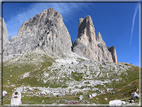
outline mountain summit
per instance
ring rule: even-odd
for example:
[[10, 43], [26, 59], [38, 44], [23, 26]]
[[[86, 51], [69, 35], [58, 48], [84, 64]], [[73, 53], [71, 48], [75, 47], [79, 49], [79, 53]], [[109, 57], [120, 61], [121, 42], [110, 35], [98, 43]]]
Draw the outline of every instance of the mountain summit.
[[18, 54], [29, 51], [30, 50], [42, 50], [49, 51], [53, 53], [55, 53], [59, 55], [64, 52], [65, 53], [69, 52], [71, 51], [72, 43], [71, 38], [67, 29], [63, 22], [63, 19], [60, 13], [59, 13], [55, 10], [52, 8], [47, 9], [49, 10], [44, 10], [39, 14], [35, 15], [34, 17], [23, 23], [21, 27], [19, 29], [17, 36], [15, 36], [11, 37], [10, 42], [4, 46], [4, 56]]
[[[115, 47], [112, 47], [108, 48], [103, 40], [100, 32], [98, 32], [96, 37], [95, 30], [95, 28], [92, 21], [91, 16], [87, 15], [84, 19], [82, 18], [79, 19], [78, 32], [78, 36], [74, 43], [75, 44], [72, 44], [71, 37], [63, 21], [61, 14], [52, 8], [47, 9], [49, 10], [43, 10], [40, 14], [36, 14], [33, 18], [31, 18], [27, 21], [25, 21], [19, 29], [17, 36], [15, 36], [11, 37], [10, 42], [6, 42], [6, 44], [4, 44], [3, 52], [4, 60], [9, 58], [7, 57], [12, 56], [16, 56], [14, 55], [19, 54], [27, 52], [31, 50], [43, 50], [49, 54], [51, 53], [57, 54], [55, 55], [60, 56], [64, 53], [67, 53], [72, 51], [77, 54], [81, 56], [85, 57], [91, 60], [103, 62], [117, 62], [117, 57]], [[8, 37], [4, 35], [3, 39], [8, 41]]]
[[27, 104], [45, 104], [52, 104], [51, 106], [58, 104], [66, 105], [73, 104], [87, 104], [93, 105], [108, 104], [113, 107], [117, 98], [120, 105], [129, 105], [133, 103], [139, 105], [139, 67], [127, 63], [117, 62], [117, 58], [116, 51], [114, 46], [108, 48], [104, 41], [100, 32], [95, 34], [95, 28], [92, 20], [90, 16], [86, 16], [85, 18], [80, 18], [78, 28], [78, 37], [72, 45], [71, 37], [66, 27], [63, 22], [62, 15], [52, 8], [47, 9], [49, 10], [44, 10], [39, 14], [35, 15], [34, 17], [23, 23], [18, 32], [16, 36], [11, 37], [10, 41], [8, 41], [8, 33], [3, 19], [1, 19], [3, 23], [1, 24], [3, 28], [3, 56], [4, 60], [2, 66], [3, 71], [2, 76], [3, 88], [3, 92], [1, 95], [4, 104], [9, 104], [17, 106], [21, 106], [21, 104], [27, 106]]
[[[109, 51], [104, 41], [103, 40], [100, 32], [97, 33], [97, 37], [95, 34], [95, 29], [93, 23], [93, 22], [90, 16], [89, 15], [84, 18], [85, 19], [81, 18], [79, 20], [78, 33], [78, 37], [75, 41], [73, 47], [73, 52], [74, 52], [91, 60], [93, 60], [103, 62], [117, 62], [117, 59], [116, 52], [115, 48], [109, 48]], [[115, 51], [115, 55], [114, 53]]]

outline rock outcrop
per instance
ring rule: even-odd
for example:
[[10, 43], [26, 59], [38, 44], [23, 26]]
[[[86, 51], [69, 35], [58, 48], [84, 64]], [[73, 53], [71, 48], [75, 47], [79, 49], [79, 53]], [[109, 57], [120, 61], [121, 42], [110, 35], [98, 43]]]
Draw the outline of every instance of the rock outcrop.
[[101, 35], [100, 32], [98, 32], [96, 37], [95, 33], [95, 29], [93, 23], [93, 22], [90, 16], [86, 16], [84, 19], [82, 18], [79, 19], [78, 36], [73, 45], [73, 52], [74, 52], [80, 55], [81, 56], [83, 56], [90, 59], [91, 60], [93, 60], [103, 62], [117, 62], [117, 59], [116, 52], [115, 48], [111, 49], [108, 50], [108, 49], [104, 41], [103, 40]]
[[103, 40], [100, 32], [98, 32], [96, 37], [94, 25], [93, 22], [90, 16], [86, 16], [84, 19], [82, 18], [79, 19], [78, 36], [73, 45], [69, 32], [63, 22], [63, 19], [60, 13], [59, 13], [55, 10], [52, 8], [47, 9], [49, 10], [44, 10], [39, 14], [36, 15], [32, 18], [22, 24], [22, 25], [19, 29], [18, 34], [15, 36], [11, 37], [10, 41], [8, 41], [8, 34], [5, 23], [3, 23], [3, 45], [4, 43], [3, 52], [3, 58], [9, 58], [6, 56], [15, 56], [15, 54], [20, 54], [26, 52], [30, 50], [43, 50], [46, 52], [50, 53], [54, 53], [58, 56], [62, 55], [62, 53], [67, 53], [72, 51], [76, 53], [81, 56], [83, 56], [91, 60], [103, 62], [117, 62], [117, 57], [115, 47], [113, 46], [109, 48], [108, 46], [108, 48]]
[[105, 62], [105, 61], [112, 62], [113, 62], [112, 56], [110, 52], [109, 52], [107, 47], [104, 41], [103, 40], [101, 35], [100, 32], [98, 32], [96, 38], [98, 49], [98, 54], [99, 52], [98, 57], [98, 61]]
[[117, 57], [116, 50], [114, 46], [110, 47], [108, 47], [108, 49], [111, 53], [113, 61], [113, 62], [117, 62]]
[[[9, 38], [8, 31], [7, 31], [7, 28], [4, 19], [0, 17], [0, 34], [1, 36], [0, 36], [0, 54], [2, 50], [1, 50], [1, 45], [5, 45], [6, 43], [8, 43], [8, 38]], [[3, 44], [1, 44], [1, 41], [2, 41], [2, 36], [3, 36]], [[2, 32], [1, 31], [2, 30]], [[3, 33], [3, 34], [2, 33]]]
[[95, 36], [95, 30], [92, 20], [90, 16], [86, 16], [84, 19], [82, 18], [79, 19], [78, 35], [78, 36], [74, 43], [73, 48], [73, 52], [74, 52], [80, 55], [81, 56], [85, 56], [87, 58], [95, 60], [98, 60], [98, 49]]
[[72, 43], [71, 38], [67, 29], [63, 22], [63, 19], [60, 13], [59, 13], [55, 10], [52, 8], [47, 9], [49, 10], [44, 10], [39, 14], [38, 14], [32, 18], [22, 24], [22, 25], [19, 29], [17, 36], [15, 36], [11, 37], [10, 42], [5, 45], [4, 50], [4, 56], [18, 54], [31, 50], [41, 49], [46, 51], [50, 51], [51, 52], [56, 53], [59, 55], [62, 53], [70, 52], [71, 51]]

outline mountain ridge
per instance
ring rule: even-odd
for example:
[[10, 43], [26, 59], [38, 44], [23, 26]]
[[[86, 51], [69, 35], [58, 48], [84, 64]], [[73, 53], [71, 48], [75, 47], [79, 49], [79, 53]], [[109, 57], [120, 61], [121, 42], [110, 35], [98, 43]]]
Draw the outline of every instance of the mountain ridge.
[[[21, 92], [21, 101], [20, 105], [27, 106], [27, 104], [51, 104], [51, 106], [60, 104], [64, 105], [75, 104], [88, 104], [92, 106], [97, 105], [113, 103], [112, 100], [119, 99], [119, 105], [139, 105], [139, 97], [140, 93], [139, 80], [139, 67], [135, 66], [131, 64], [121, 62], [117, 62], [117, 57], [115, 47], [107, 47], [105, 42], [103, 40], [101, 33], [99, 32], [95, 35], [95, 28], [92, 21], [91, 16], [87, 16], [84, 18], [79, 19], [78, 36], [73, 45], [71, 39], [71, 38], [67, 29], [63, 22], [61, 15], [52, 8], [47, 9], [49, 10], [44, 10], [39, 14], [25, 22], [23, 24], [19, 29], [17, 36], [12, 37], [8, 43], [4, 44], [4, 48], [3, 53], [5, 61], [3, 61], [3, 85], [3, 104], [8, 104], [9, 107], [10, 101], [12, 106], [13, 102], [13, 95], [15, 91]], [[114, 104], [117, 105], [118, 103]]]
[[[78, 33], [78, 37], [77, 40], [72, 44], [71, 36], [70, 36], [68, 31], [65, 25], [64, 24], [61, 14], [52, 8], [48, 8], [50, 9], [43, 10], [40, 14], [37, 14], [33, 17], [23, 23], [18, 32], [16, 36], [11, 37], [10, 41], [3, 45], [3, 56], [4, 60], [9, 58], [6, 56], [15, 56], [15, 54], [20, 54], [29, 50], [43, 49], [43, 50], [52, 52], [60, 56], [63, 53], [74, 52], [80, 55], [90, 59], [92, 60], [104, 62], [108, 61], [109, 62], [117, 62], [117, 58], [116, 51], [114, 47], [113, 49], [114, 53], [111, 53], [112, 49], [108, 50], [105, 43], [102, 39], [102, 37], [100, 33], [99, 32], [95, 38], [95, 30], [91, 16], [87, 15], [84, 19], [82, 18], [79, 19]], [[86, 33], [86, 36], [82, 36]], [[81, 41], [84, 44], [80, 44]], [[75, 42], [79, 40], [80, 42]], [[6, 36], [2, 37], [5, 38], [5, 37]], [[6, 27], [5, 28], [7, 31]]]

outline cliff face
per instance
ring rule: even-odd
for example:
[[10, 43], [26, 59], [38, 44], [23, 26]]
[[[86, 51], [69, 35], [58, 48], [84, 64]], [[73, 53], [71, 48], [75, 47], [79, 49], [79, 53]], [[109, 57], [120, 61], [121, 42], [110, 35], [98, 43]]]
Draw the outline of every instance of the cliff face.
[[35, 15], [34, 17], [23, 23], [21, 27], [20, 27], [17, 35], [12, 37], [11, 38], [9, 43], [8, 40], [8, 33], [5, 24], [3, 20], [3, 41], [4, 45], [3, 50], [3, 54], [4, 58], [5, 58], [10, 55], [20, 54], [24, 52], [28, 52], [30, 50], [43, 50], [47, 52], [54, 53], [59, 56], [63, 54], [61, 53], [66, 53], [71, 52], [71, 50], [81, 56], [83, 56], [91, 60], [103, 62], [117, 62], [117, 60], [116, 51], [114, 46], [109, 48], [108, 46], [108, 48], [103, 40], [100, 32], [98, 32], [96, 36], [95, 31], [95, 29], [93, 23], [93, 22], [90, 16], [86, 16], [84, 19], [82, 18], [79, 19], [78, 32], [78, 36], [73, 45], [71, 39], [71, 38], [67, 29], [65, 25], [64, 24], [63, 19], [60, 13], [59, 13], [55, 10], [52, 8], [47, 9], [49, 10], [44, 10], [39, 14]]
[[104, 41], [103, 40], [101, 35], [100, 32], [98, 32], [96, 37], [95, 33], [95, 29], [93, 23], [93, 22], [90, 16], [86, 16], [84, 19], [82, 18], [79, 19], [78, 33], [78, 37], [75, 41], [73, 45], [73, 52], [74, 52], [82, 56], [89, 58], [91, 60], [93, 60], [103, 62], [107, 62], [105, 61], [112, 62], [117, 62], [117, 60], [114, 60], [117, 58], [116, 55], [112, 54], [113, 52], [111, 51], [115, 51], [116, 53], [115, 47], [114, 50], [110, 49], [109, 51]]
[[71, 51], [72, 43], [71, 38], [67, 29], [63, 22], [63, 19], [60, 13], [59, 13], [55, 10], [52, 8], [47, 9], [49, 10], [44, 10], [39, 14], [38, 14], [32, 18], [25, 22], [23, 24], [19, 29], [17, 36], [13, 36], [10, 40], [10, 43], [6, 44], [5, 48], [4, 49], [4, 55], [19, 54], [23, 52], [25, 52], [29, 50], [33, 50], [38, 49], [38, 50], [42, 49], [43, 50], [48, 51], [59, 54], [69, 52]]
[[[1, 52], [1, 47], [2, 43], [1, 45], [2, 37], [3, 36], [3, 45], [7, 44], [8, 43], [8, 39], [9, 37], [8, 32], [6, 26], [6, 25], [3, 18], [0, 17], [0, 33], [1, 37], [0, 35], [0, 54]], [[1, 35], [1, 31], [2, 30], [3, 35]]]
[[84, 56], [90, 59], [96, 60], [97, 62], [98, 58], [98, 52], [97, 45], [95, 37], [95, 30], [92, 20], [90, 16], [86, 16], [84, 19], [82, 18], [79, 19], [78, 35], [78, 37], [75, 41], [73, 47], [73, 52], [74, 52], [80, 55], [80, 56]]
[[114, 46], [110, 47], [108, 47], [108, 49], [111, 53], [113, 61], [113, 62], [117, 62], [117, 57], [116, 50]]

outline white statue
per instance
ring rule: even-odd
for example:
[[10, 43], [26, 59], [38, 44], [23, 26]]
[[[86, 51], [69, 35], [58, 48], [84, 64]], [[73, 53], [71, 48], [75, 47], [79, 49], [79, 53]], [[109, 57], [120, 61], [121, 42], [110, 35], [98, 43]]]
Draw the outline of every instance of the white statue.
[[21, 103], [21, 92], [19, 91], [14, 91], [12, 95], [11, 101], [11, 105], [20, 105]]

